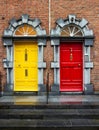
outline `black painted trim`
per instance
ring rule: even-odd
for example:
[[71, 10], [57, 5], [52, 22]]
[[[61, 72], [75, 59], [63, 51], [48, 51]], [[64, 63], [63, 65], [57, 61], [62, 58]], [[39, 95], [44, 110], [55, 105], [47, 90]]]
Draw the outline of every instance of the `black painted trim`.
[[48, 40], [53, 39], [67, 40], [82, 40], [89, 39], [93, 39], [96, 37], [92, 36], [78, 37], [70, 37], [62, 36], [58, 36], [50, 35], [52, 36], [48, 35], [44, 35], [40, 36], [4, 36], [1, 38], [6, 39], [10, 39], [10, 38], [14, 40], [22, 40], [26, 39], [24, 40], [29, 39], [50, 39]]

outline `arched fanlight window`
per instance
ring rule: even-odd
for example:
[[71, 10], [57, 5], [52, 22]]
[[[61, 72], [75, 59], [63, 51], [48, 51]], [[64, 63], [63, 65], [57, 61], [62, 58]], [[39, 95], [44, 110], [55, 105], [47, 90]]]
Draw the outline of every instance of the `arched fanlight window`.
[[66, 26], [62, 29], [61, 34], [63, 36], [73, 37], [78, 36], [83, 36], [83, 32], [82, 31], [78, 26], [73, 25], [70, 25]]
[[15, 30], [14, 35], [21, 36], [33, 36], [37, 35], [37, 34], [34, 28], [31, 26], [27, 24], [24, 24], [20, 26]]

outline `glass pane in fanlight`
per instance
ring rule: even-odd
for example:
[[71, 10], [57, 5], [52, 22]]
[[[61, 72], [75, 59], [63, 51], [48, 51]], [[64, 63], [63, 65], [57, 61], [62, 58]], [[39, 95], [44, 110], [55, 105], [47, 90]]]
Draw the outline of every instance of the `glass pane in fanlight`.
[[66, 26], [62, 29], [61, 34], [63, 36], [82, 36], [83, 35], [82, 32], [77, 26], [73, 25], [68, 25], [70, 26]]
[[18, 27], [18, 29], [16, 30], [14, 34], [17, 35], [22, 35], [26, 36], [31, 35], [36, 35], [37, 34], [35, 30], [32, 26], [25, 24], [23, 25]]

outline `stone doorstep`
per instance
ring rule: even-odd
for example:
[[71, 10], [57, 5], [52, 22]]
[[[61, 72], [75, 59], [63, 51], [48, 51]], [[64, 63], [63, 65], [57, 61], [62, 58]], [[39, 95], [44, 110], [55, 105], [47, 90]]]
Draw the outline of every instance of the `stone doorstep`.
[[8, 119], [6, 118], [13, 119], [58, 119], [56, 118], [61, 119], [67, 119], [71, 118], [80, 119], [78, 118], [82, 119], [84, 118], [85, 119], [98, 119], [99, 117], [99, 109], [42, 109], [44, 110], [38, 109], [34, 110], [30, 109], [0, 109], [0, 119]]
[[57, 127], [55, 128], [60, 127], [69, 127], [67, 128], [74, 127], [85, 127], [83, 128], [87, 127], [91, 127], [90, 128], [94, 126], [95, 127], [99, 127], [99, 119], [73, 119], [63, 120], [65, 119], [61, 120], [42, 120], [26, 119], [22, 119], [24, 120], [18, 119], [8, 119], [10, 120], [6, 119], [0, 119], [0, 128], [4, 127], [3, 128], [18, 127], [30, 127], [34, 128], [39, 127], [47, 127], [45, 128], [50, 127], [55, 127], [53, 128]]
[[29, 103], [14, 102], [15, 103], [11, 102], [1, 102], [0, 104], [0, 108], [3, 109], [3, 108], [6, 109], [99, 109], [99, 102], [90, 102], [92, 103], [86, 102], [81, 103], [77, 102], [72, 102], [58, 103], [52, 103], [46, 104], [46, 102], [41, 102], [43, 103], [39, 102], [35, 103], [37, 102], [32, 103], [34, 102], [27, 104]]

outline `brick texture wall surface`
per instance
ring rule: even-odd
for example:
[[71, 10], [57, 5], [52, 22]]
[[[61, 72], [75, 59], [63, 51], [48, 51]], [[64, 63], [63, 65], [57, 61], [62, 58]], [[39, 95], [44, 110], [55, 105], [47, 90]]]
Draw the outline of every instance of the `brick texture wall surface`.
[[[70, 14], [74, 14], [79, 18], [81, 19], [84, 18], [89, 22], [88, 27], [94, 31], [95, 40], [94, 41], [94, 45], [91, 49], [91, 59], [94, 63], [94, 67], [91, 71], [91, 81], [94, 85], [94, 89], [98, 91], [99, 91], [99, 0], [5, 0], [0, 0], [0, 71], [2, 74], [2, 84], [4, 85], [6, 82], [6, 71], [3, 67], [3, 63], [2, 61], [6, 56], [6, 50], [4, 46], [3, 47], [3, 42], [2, 38], [4, 30], [8, 27], [8, 24], [10, 20], [14, 17], [14, 18], [19, 19], [22, 15], [23, 14], [27, 14], [31, 17], [29, 18], [38, 18], [41, 20], [42, 24], [41, 23], [42, 28], [46, 29], [47, 33], [48, 35], [49, 33], [49, 20], [50, 22], [50, 27], [51, 29], [55, 27], [56, 27], [55, 21], [59, 18], [63, 18], [64, 19]], [[50, 84], [53, 84], [53, 70], [50, 69], [50, 62], [53, 61], [53, 47], [51, 47], [50, 42], [51, 41], [47, 41], [47, 45], [44, 49], [44, 61], [48, 62], [47, 63], [47, 69], [45, 69], [44, 74], [44, 80], [46, 80], [46, 74], [49, 69], [50, 75]], [[49, 1], [50, 1], [50, 20], [49, 17]]]
[[95, 1], [91, 0], [52, 0], [51, 7], [51, 28], [54, 28], [55, 27], [55, 23], [56, 19], [60, 18], [60, 17], [64, 19], [66, 17], [70, 14], [74, 14], [79, 18], [81, 19], [84, 18], [89, 22], [88, 27], [93, 30], [95, 38], [94, 42], [94, 46], [91, 49], [91, 62], [92, 60], [94, 64], [94, 68], [91, 71], [91, 81], [94, 85], [94, 89], [95, 91], [99, 91], [99, 0], [93, 0]]

